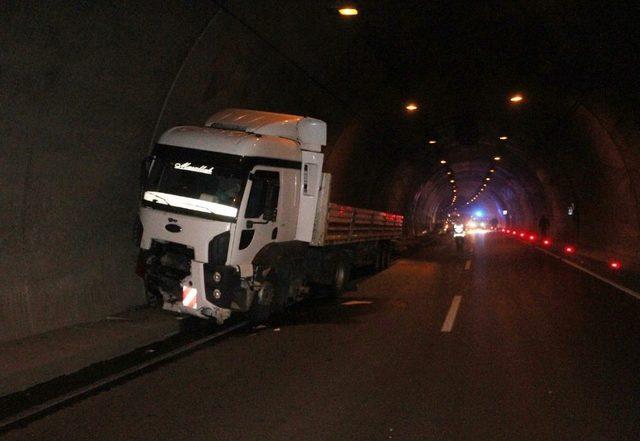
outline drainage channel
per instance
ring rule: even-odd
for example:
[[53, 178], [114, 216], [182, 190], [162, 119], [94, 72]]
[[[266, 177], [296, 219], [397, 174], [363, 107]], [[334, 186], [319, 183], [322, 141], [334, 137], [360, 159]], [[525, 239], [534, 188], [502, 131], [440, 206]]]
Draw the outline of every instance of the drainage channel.
[[[203, 326], [194, 322], [186, 322], [185, 330], [163, 341], [149, 345], [117, 358], [89, 366], [73, 374], [61, 377], [23, 391], [0, 398], [0, 433], [24, 424], [108, 387], [125, 381], [150, 369], [191, 352], [207, 344], [220, 339], [235, 331], [248, 327], [248, 321], [237, 321], [221, 326]], [[192, 327], [188, 323], [195, 323]]]

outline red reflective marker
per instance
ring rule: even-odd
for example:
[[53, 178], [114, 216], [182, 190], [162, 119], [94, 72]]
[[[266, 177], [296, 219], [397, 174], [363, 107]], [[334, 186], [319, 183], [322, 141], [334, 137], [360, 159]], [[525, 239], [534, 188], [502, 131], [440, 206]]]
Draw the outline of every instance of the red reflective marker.
[[566, 245], [564, 249], [565, 253], [571, 254], [575, 252], [575, 247], [570, 245]]
[[520, 233], [520, 237], [523, 238], [525, 237], [525, 233]]
[[517, 231], [514, 230], [512, 233], [513, 235], [517, 235]]
[[609, 262], [609, 267], [614, 270], [618, 270], [621, 269], [622, 266], [620, 261], [614, 260]]
[[530, 235], [529, 238], [530, 241], [534, 241], [536, 240], [536, 236], [534, 235]]

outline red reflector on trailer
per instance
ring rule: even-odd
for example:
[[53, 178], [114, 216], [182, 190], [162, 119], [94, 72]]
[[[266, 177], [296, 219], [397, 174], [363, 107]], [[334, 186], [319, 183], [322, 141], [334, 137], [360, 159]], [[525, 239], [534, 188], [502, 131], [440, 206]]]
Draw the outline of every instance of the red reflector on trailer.
[[571, 254], [575, 252], [575, 247], [573, 246], [567, 245], [566, 247], [565, 245], [564, 251], [569, 254]]
[[534, 241], [536, 240], [536, 236], [534, 235], [530, 235], [529, 238], [530, 241]]
[[520, 233], [520, 237], [524, 237], [525, 235], [525, 233]]
[[621, 269], [622, 266], [620, 261], [615, 261], [615, 260], [609, 262], [609, 267], [612, 269], [617, 270]]
[[544, 246], [550, 246], [551, 244], [551, 240], [547, 239], [544, 239], [542, 242]]

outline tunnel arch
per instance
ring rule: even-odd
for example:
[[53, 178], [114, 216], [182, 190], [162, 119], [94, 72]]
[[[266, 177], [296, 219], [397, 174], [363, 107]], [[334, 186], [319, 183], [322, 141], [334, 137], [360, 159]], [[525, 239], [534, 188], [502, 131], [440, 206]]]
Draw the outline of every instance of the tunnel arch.
[[[640, 263], [638, 87], [636, 81], [638, 31], [627, 9], [598, 6], [591, 10], [553, 2], [543, 5], [517, 1], [497, 10], [472, 4], [463, 11], [437, 3], [409, 2], [406, 9], [393, 16], [393, 2], [360, 2], [367, 11], [356, 21], [343, 21], [328, 2], [237, 2], [150, 2], [118, 8], [106, 1], [79, 5], [58, 1], [45, 5], [29, 1], [8, 4], [0, 22], [6, 31], [0, 63], [3, 141], [0, 179], [2, 186], [0, 277], [5, 308], [0, 314], [0, 341], [96, 318], [145, 301], [133, 270], [138, 249], [130, 238], [137, 207], [139, 162], [162, 131], [173, 125], [202, 123], [213, 112], [230, 106], [315, 116], [328, 122], [327, 170], [334, 174], [334, 199], [340, 203], [404, 213], [413, 234], [432, 227], [451, 194], [439, 162], [443, 153], [460, 175], [460, 201], [472, 195], [496, 150], [503, 156], [485, 196], [492, 206], [505, 206], [519, 227], [533, 229], [543, 212], [550, 216], [552, 234], [560, 240], [575, 242], [591, 256], [602, 259], [617, 255], [633, 268]], [[504, 100], [513, 91], [524, 91], [526, 102], [516, 109]], [[411, 97], [422, 105], [418, 112], [409, 116], [402, 107]], [[578, 217], [566, 214], [570, 204], [577, 206]], [[75, 286], [80, 285], [90, 294], [79, 298]], [[425, 142], [432, 137], [439, 141], [434, 149]], [[504, 133], [510, 137], [506, 144], [497, 139]], [[394, 26], [408, 20], [409, 27]]]

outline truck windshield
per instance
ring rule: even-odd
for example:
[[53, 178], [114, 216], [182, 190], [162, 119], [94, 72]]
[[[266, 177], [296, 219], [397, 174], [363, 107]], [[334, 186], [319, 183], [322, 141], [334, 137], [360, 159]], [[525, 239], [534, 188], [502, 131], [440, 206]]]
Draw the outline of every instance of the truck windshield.
[[223, 218], [231, 220], [236, 218], [246, 178], [240, 165], [241, 158], [237, 156], [163, 145], [156, 145], [152, 157], [151, 167], [143, 195], [143, 203], [157, 206], [170, 211], [187, 212], [192, 215], [210, 218]]

